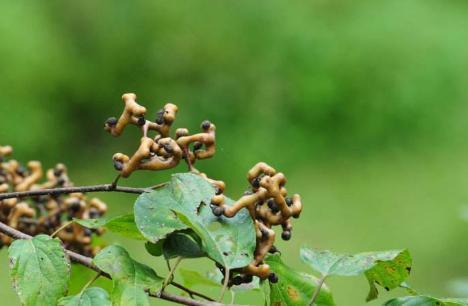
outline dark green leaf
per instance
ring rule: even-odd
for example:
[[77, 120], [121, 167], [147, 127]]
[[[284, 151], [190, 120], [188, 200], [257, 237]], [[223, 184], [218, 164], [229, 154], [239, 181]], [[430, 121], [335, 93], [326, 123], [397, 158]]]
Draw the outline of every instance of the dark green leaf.
[[[278, 277], [278, 282], [275, 284], [270, 284], [270, 305], [279, 306], [303, 306], [308, 305], [316, 288], [318, 280], [315, 276], [297, 272], [283, 263], [279, 255], [271, 255], [266, 258], [266, 263], [270, 265], [272, 272], [276, 273]], [[332, 295], [326, 285], [324, 283], [314, 305], [319, 306], [331, 306], [335, 305]]]
[[135, 223], [134, 214], [128, 214], [111, 218], [85, 219], [74, 219], [75, 222], [85, 227], [95, 229], [102, 227], [104, 227], [112, 232], [128, 238], [140, 240], [145, 240], [145, 237], [142, 236]]
[[113, 305], [127, 305], [132, 306], [149, 305], [148, 297], [145, 290], [149, 290], [154, 292], [160, 289], [163, 279], [158, 276], [151, 268], [132, 259], [124, 248], [116, 245], [112, 245], [99, 252], [94, 259], [94, 263], [103, 271], [107, 273], [112, 277], [114, 284], [112, 295], [112, 301]]
[[155, 243], [149, 242], [149, 241], [145, 243], [145, 247], [148, 253], [152, 255], [153, 256], [159, 257], [159, 256], [163, 255], [163, 245], [165, 241], [165, 239], [162, 239]]
[[370, 285], [370, 291], [367, 298], [368, 301], [376, 298], [378, 293], [375, 283], [381, 286], [388, 290], [390, 290], [400, 286], [408, 277], [411, 269], [412, 260], [408, 250], [396, 250], [380, 252], [370, 252], [355, 254], [336, 254], [329, 251], [325, 251], [315, 250], [303, 247], [300, 254], [303, 261], [319, 272], [325, 277], [333, 275], [348, 276], [353, 276], [362, 274], [366, 276]]
[[186, 229], [187, 225], [181, 222], [176, 216], [172, 209], [182, 209], [185, 213], [193, 215], [197, 213], [197, 209], [202, 202], [209, 204], [214, 194], [214, 189], [209, 182], [198, 175], [190, 173], [172, 175], [172, 181], [162, 188], [160, 188], [149, 193], [145, 193], [139, 196], [134, 206], [135, 220], [138, 228], [146, 239], [154, 243], [161, 239], [165, 238], [168, 234], [178, 230]]
[[111, 304], [108, 294], [105, 290], [97, 287], [91, 287], [93, 288], [88, 288], [84, 291], [76, 295], [72, 296], [68, 296], [63, 298], [59, 300], [58, 306], [110, 306]]
[[168, 235], [164, 241], [162, 250], [165, 258], [170, 259], [178, 257], [190, 258], [194, 258], [205, 257], [206, 253], [202, 249], [200, 240], [192, 230], [186, 230], [182, 232], [175, 232]]
[[403, 297], [395, 298], [386, 302], [383, 306], [468, 306], [468, 299], [443, 298], [441, 299], [428, 296], [407, 296]]
[[10, 268], [10, 273], [12, 281], [20, 300], [23, 305], [56, 305], [58, 300], [66, 294], [67, 290], [67, 286], [70, 274], [70, 265], [68, 257], [65, 253], [59, 239], [54, 239], [46, 235], [39, 235], [29, 240], [17, 240], [13, 242], [9, 248]]

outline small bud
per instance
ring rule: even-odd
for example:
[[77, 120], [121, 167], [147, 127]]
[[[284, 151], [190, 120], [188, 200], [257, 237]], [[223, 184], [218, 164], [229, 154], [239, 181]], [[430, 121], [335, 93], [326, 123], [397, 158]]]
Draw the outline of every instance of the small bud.
[[204, 130], [208, 130], [210, 128], [211, 124], [211, 122], [207, 120], [206, 120], [202, 122], [201, 127]]

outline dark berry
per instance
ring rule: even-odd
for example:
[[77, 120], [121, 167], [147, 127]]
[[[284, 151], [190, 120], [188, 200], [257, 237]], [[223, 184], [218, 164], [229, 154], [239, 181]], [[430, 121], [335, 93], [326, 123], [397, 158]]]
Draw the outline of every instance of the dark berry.
[[111, 117], [107, 119], [105, 123], [106, 123], [106, 125], [111, 127], [116, 125], [118, 121], [117, 118], [113, 117]]
[[271, 283], [277, 283], [279, 279], [278, 280], [278, 276], [274, 273], [270, 273], [268, 277], [268, 278]]
[[291, 232], [289, 231], [283, 231], [281, 235], [282, 239], [286, 241], [290, 240], [291, 236]]
[[201, 127], [204, 130], [208, 130], [210, 128], [211, 124], [211, 122], [207, 120], [206, 120], [202, 122]]
[[123, 168], [123, 163], [119, 161], [114, 160], [113, 165], [114, 163], [114, 167], [117, 171], [121, 171]]
[[232, 279], [232, 283], [237, 286], [242, 284], [243, 283], [243, 279], [242, 276], [238, 275], [236, 276]]
[[267, 204], [269, 208], [270, 208], [272, 213], [275, 214], [279, 212], [279, 208], [276, 202], [272, 199], [271, 199], [269, 200], [268, 200]]
[[193, 150], [196, 151], [201, 149], [203, 145], [203, 143], [199, 142], [194, 142], [193, 146]]
[[292, 199], [288, 197], [289, 198], [285, 198], [285, 201], [288, 206], [291, 206], [293, 203]]
[[261, 178], [257, 177], [255, 178], [251, 181], [251, 183], [252, 187], [257, 188], [261, 187], [260, 186], [260, 179]]
[[269, 250], [269, 253], [273, 254], [278, 252], [279, 251], [276, 246], [272, 246]]
[[137, 123], [140, 127], [141, 126], [145, 125], [146, 121], [146, 119], [142, 116], [143, 117], [139, 117]]
[[158, 111], [156, 117], [155, 122], [160, 125], [164, 123], [164, 115], [165, 111], [166, 110], [162, 109]]
[[73, 213], [75, 213], [79, 211], [81, 207], [80, 202], [76, 201], [78, 202], [73, 202], [70, 206], [70, 211]]
[[84, 235], [88, 237], [90, 237], [92, 235], [92, 231], [91, 229], [85, 228], [84, 231]]
[[224, 213], [224, 208], [219, 206], [214, 206], [213, 208], [212, 206], [212, 211], [215, 216], [219, 217], [223, 215]]
[[248, 283], [252, 282], [253, 278], [253, 276], [251, 275], [244, 275], [243, 279], [243, 283]]

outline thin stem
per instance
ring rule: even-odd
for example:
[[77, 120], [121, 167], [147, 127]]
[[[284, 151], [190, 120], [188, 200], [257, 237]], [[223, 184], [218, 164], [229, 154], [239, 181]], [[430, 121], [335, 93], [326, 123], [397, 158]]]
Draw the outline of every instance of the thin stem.
[[101, 276], [101, 272], [98, 272], [92, 279], [85, 284], [81, 291], [82, 292], [83, 292], [92, 284]]
[[221, 292], [220, 297], [218, 301], [221, 302], [222, 302], [225, 294], [225, 292], [227, 288], [229, 283], [229, 279], [230, 269], [227, 267], [225, 267], [224, 279], [223, 286]]
[[320, 278], [317, 284], [317, 286], [315, 290], [309, 303], [308, 302], [308, 306], [312, 306], [318, 297], [319, 294], [322, 287], [327, 276], [325, 275]]
[[16, 192], [4, 193], [0, 194], [0, 201], [11, 198], [21, 198], [38, 196], [43, 195], [47, 195], [54, 196], [62, 194], [78, 193], [97, 192], [121, 192], [126, 193], [141, 194], [152, 190], [149, 188], [138, 188], [119, 186], [113, 186], [113, 184], [103, 184], [101, 185], [84, 186], [76, 187], [71, 187], [48, 189], [36, 190], [21, 192]]
[[[147, 291], [148, 295], [155, 298], [159, 298], [176, 303], [185, 305], [190, 306], [222, 306], [225, 304], [214, 302], [208, 301], [200, 301], [194, 300], [184, 297], [165, 292], [160, 292], [159, 294], [153, 293]], [[73, 261], [97, 272], [100, 272], [102, 276], [111, 279], [110, 275], [102, 271], [93, 263], [93, 259], [74, 252], [69, 250], [65, 250], [66, 253], [72, 261]], [[0, 223], [0, 232], [6, 235], [15, 239], [32, 239], [32, 237], [9, 226], [1, 222]]]
[[185, 147], [183, 150], [183, 151], [185, 155], [185, 159], [187, 163], [189, 170], [189, 171], [193, 171], [193, 165], [190, 159], [190, 156], [188, 147]]
[[121, 174], [118, 174], [114, 180], [113, 181], [111, 185], [114, 187], [112, 188], [116, 188], [119, 180], [121, 178]]
[[59, 233], [59, 232], [67, 227], [73, 223], [75, 221], [70, 221], [68, 222], [67, 222], [61, 226], [49, 236], [54, 237]]
[[173, 276], [178, 266], [183, 259], [183, 257], [179, 256], [178, 258], [177, 256], [175, 263], [171, 269], [170, 268], [169, 273], [165, 279], [161, 290], [162, 292], [172, 280], [173, 278]]
[[192, 290], [176, 282], [173, 281], [169, 284], [171, 285], [183, 291], [184, 291], [191, 296], [197, 296], [204, 299], [208, 301], [213, 301], [215, 300], [203, 294]]

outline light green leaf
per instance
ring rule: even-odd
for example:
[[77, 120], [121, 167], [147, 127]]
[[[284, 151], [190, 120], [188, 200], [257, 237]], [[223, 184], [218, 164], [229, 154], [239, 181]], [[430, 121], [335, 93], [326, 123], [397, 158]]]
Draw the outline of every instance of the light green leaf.
[[205, 276], [200, 273], [196, 271], [187, 270], [183, 269], [178, 269], [178, 273], [182, 278], [184, 285], [190, 288], [195, 287], [193, 286], [199, 285], [218, 288], [221, 287], [221, 283], [212, 279], [211, 277]]
[[[247, 266], [253, 259], [253, 255], [256, 244], [255, 228], [251, 217], [246, 209], [240, 210], [234, 218], [218, 217], [214, 216], [211, 209], [208, 205], [201, 205], [198, 209], [198, 214], [192, 214], [180, 208], [173, 208], [180, 220], [189, 227], [201, 238], [203, 249], [209, 257], [225, 267], [232, 269]], [[233, 201], [226, 197], [226, 204], [230, 205]]]
[[70, 274], [70, 264], [69, 259], [58, 239], [54, 239], [46, 235], [39, 235], [31, 239], [14, 241], [9, 248], [10, 268], [10, 275], [15, 289], [23, 305], [56, 305], [58, 300], [66, 294], [68, 288], [67, 286]]
[[[303, 306], [308, 305], [317, 286], [318, 279], [314, 276], [303, 273], [299, 273], [283, 263], [279, 255], [275, 254], [267, 257], [265, 261], [269, 264], [271, 269], [278, 277], [278, 282], [275, 284], [270, 283], [270, 305], [279, 306]], [[324, 283], [314, 305], [319, 306], [334, 306], [335, 304], [332, 296], [327, 286]]]
[[132, 259], [124, 248], [116, 245], [107, 247], [97, 254], [93, 261], [101, 270], [107, 273], [112, 277], [114, 285], [112, 293], [112, 301], [113, 305], [134, 305], [138, 306], [143, 305], [149, 305], [148, 297], [145, 290], [149, 290], [152, 292], [158, 291], [161, 287], [163, 279], [158, 276], [151, 268]]
[[315, 250], [303, 247], [300, 253], [302, 260], [325, 277], [333, 275], [348, 276], [352, 276], [364, 274], [369, 281], [370, 289], [367, 299], [367, 301], [377, 298], [378, 292], [375, 283], [381, 286], [388, 290], [390, 290], [400, 286], [408, 278], [411, 268], [412, 260], [408, 250], [395, 250], [379, 252], [370, 252], [355, 254], [336, 254], [329, 251], [325, 251]]
[[110, 306], [111, 304], [108, 293], [104, 290], [100, 288], [96, 287], [91, 287], [80, 293], [76, 295], [72, 296], [68, 296], [63, 298], [59, 300], [58, 306]]
[[395, 298], [386, 302], [383, 306], [468, 306], [468, 299], [443, 298], [441, 299], [428, 296], [407, 296], [403, 297]]
[[173, 174], [171, 182], [163, 187], [149, 193], [145, 193], [139, 196], [134, 206], [135, 220], [138, 228], [146, 239], [154, 243], [161, 239], [165, 238], [168, 234], [178, 230], [186, 229], [187, 225], [179, 221], [172, 209], [181, 208], [185, 213], [193, 215], [197, 213], [197, 209], [201, 202], [209, 204], [215, 192], [210, 183], [200, 176], [192, 173]]
[[128, 238], [140, 240], [145, 240], [145, 239], [138, 229], [135, 223], [134, 214], [127, 214], [111, 218], [84, 219], [74, 219], [75, 222], [85, 227], [95, 229], [103, 227], [107, 229], [112, 232]]

